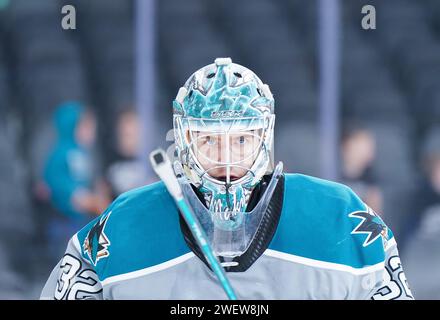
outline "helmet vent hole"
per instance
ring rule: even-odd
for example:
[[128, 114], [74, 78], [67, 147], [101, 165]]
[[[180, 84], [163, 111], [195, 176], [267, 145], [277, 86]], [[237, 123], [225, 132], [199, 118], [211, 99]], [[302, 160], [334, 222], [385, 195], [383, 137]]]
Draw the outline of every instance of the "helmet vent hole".
[[234, 75], [239, 78], [242, 78], [242, 75], [240, 73], [236, 72], [234, 72]]
[[208, 79], [213, 78], [215, 75], [215, 73], [209, 73], [207, 76]]
[[188, 98], [191, 98], [193, 94], [193, 90], [191, 90], [188, 95]]
[[260, 89], [258, 88], [257, 87], [257, 91], [260, 96], [262, 96], [262, 93]]

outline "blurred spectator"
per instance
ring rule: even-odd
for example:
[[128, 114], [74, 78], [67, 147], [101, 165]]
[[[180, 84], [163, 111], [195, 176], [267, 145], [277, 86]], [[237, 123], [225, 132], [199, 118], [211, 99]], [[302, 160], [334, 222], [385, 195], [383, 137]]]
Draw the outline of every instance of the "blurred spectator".
[[50, 218], [48, 232], [51, 254], [58, 258], [64, 249], [69, 238], [94, 217], [103, 212], [111, 201], [101, 183], [94, 183], [92, 152], [96, 134], [96, 124], [94, 115], [77, 102], [66, 102], [58, 107], [54, 116], [54, 121], [58, 136], [58, 140], [47, 161], [44, 171], [44, 179], [47, 186], [51, 203], [61, 214]]
[[349, 186], [361, 197], [363, 201], [379, 214], [382, 214], [382, 208], [383, 198], [381, 190], [377, 184], [377, 180], [372, 170], [372, 164], [375, 159], [376, 145], [374, 137], [370, 131], [357, 125], [351, 125], [346, 127], [342, 135], [341, 150], [341, 182]]
[[422, 146], [422, 151], [421, 160], [423, 175], [422, 181], [418, 189], [419, 194], [414, 201], [414, 215], [407, 228], [406, 233], [409, 235], [417, 231], [428, 237], [440, 235], [440, 127], [431, 129], [426, 136], [425, 142]]
[[121, 112], [117, 119], [117, 132], [116, 158], [109, 166], [107, 172], [107, 179], [111, 188], [113, 197], [116, 197], [122, 193], [131, 189], [145, 185], [146, 167], [148, 163], [139, 161], [140, 147], [140, 122], [137, 114], [132, 108]]
[[414, 205], [414, 213], [406, 228], [406, 237], [408, 244], [405, 245], [402, 257], [405, 261], [406, 270], [408, 271], [407, 275], [411, 280], [413, 291], [418, 299], [440, 299], [440, 250], [438, 249], [440, 245], [440, 128], [434, 128], [428, 134], [423, 146], [421, 159], [425, 177], [419, 189], [419, 195], [416, 197]]

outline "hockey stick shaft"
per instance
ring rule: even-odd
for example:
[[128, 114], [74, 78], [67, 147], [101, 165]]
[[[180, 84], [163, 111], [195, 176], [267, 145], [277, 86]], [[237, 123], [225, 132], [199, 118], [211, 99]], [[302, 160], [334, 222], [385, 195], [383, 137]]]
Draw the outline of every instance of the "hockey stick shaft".
[[177, 205], [204, 255], [218, 279], [224, 290], [230, 300], [237, 300], [236, 295], [227, 277], [225, 272], [220, 263], [214, 254], [212, 249], [208, 242], [204, 231], [184, 197], [178, 181], [174, 173], [169, 160], [165, 152], [161, 149], [157, 149], [150, 154], [150, 160], [155, 171], [164, 183]]
[[184, 215], [185, 219], [197, 241], [204, 255], [220, 282], [229, 299], [232, 300], [237, 300], [237, 298], [224, 271], [224, 270], [215, 256], [209, 244], [206, 239], [204, 232], [200, 225], [192, 213], [191, 209], [184, 199], [182, 199], [177, 201], [177, 205]]

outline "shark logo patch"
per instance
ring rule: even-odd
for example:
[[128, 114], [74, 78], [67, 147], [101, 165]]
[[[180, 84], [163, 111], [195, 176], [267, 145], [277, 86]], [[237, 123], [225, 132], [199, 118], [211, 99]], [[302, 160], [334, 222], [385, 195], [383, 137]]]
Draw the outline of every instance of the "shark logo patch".
[[381, 236], [385, 243], [388, 239], [388, 229], [383, 221], [372, 209], [367, 206], [367, 211], [356, 211], [349, 214], [349, 217], [354, 217], [362, 220], [359, 223], [351, 233], [352, 234], [363, 234], [367, 235], [363, 244], [364, 247], [368, 246]]
[[91, 228], [86, 237], [83, 244], [83, 249], [87, 254], [91, 262], [92, 262], [95, 267], [97, 263], [100, 259], [110, 256], [109, 255], [108, 247], [110, 246], [110, 242], [105, 233], [105, 227], [109, 217], [111, 213], [111, 211], [106, 215], [104, 215], [101, 219], [97, 221], [95, 225]]

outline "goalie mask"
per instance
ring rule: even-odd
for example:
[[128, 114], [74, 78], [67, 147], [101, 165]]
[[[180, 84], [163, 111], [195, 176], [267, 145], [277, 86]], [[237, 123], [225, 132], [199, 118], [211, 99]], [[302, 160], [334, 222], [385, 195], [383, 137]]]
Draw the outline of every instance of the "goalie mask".
[[204, 67], [195, 72], [180, 89], [173, 103], [173, 121], [177, 160], [174, 167], [185, 194], [207, 235], [214, 252], [219, 256], [232, 258], [243, 254], [252, 242], [268, 203], [268, 193], [273, 192], [274, 186], [267, 189], [262, 200], [250, 211], [248, 207], [251, 194], [264, 176], [273, 172], [272, 152], [274, 123], [274, 100], [268, 86], [264, 84], [251, 70], [234, 63], [228, 58], [217, 58], [215, 63]]

